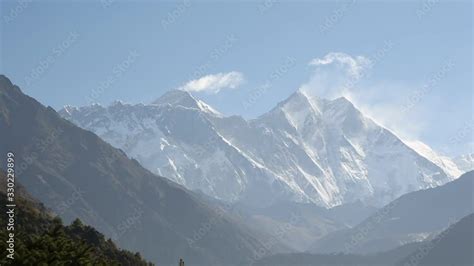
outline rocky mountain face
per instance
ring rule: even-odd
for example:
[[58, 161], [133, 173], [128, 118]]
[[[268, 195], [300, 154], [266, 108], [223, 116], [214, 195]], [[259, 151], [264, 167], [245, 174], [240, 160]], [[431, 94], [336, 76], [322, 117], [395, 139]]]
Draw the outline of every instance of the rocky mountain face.
[[[68, 223], [74, 219], [79, 218], [85, 223], [93, 226], [124, 248], [134, 251], [139, 251], [147, 259], [161, 265], [175, 265], [179, 257], [193, 262], [193, 265], [249, 265], [254, 259], [256, 250], [271, 251], [261, 245], [258, 235], [233, 219], [227, 212], [226, 207], [211, 205], [200, 196], [165, 178], [153, 174], [144, 168], [135, 160], [130, 159], [120, 150], [103, 141], [95, 134], [80, 128], [62, 118], [50, 107], [45, 107], [32, 98], [25, 95], [4, 76], [0, 76], [0, 154], [15, 153], [17, 181], [22, 183], [27, 191]], [[188, 122], [194, 121], [200, 114], [191, 109], [181, 108], [184, 114], [188, 115]], [[124, 118], [131, 113], [117, 106], [113, 114]], [[137, 132], [145, 133], [137, 124]], [[175, 127], [170, 127], [171, 132], [175, 132]]]
[[395, 135], [366, 117], [346, 99], [325, 100], [310, 96], [302, 91], [296, 92], [269, 112], [255, 119], [246, 120], [238, 116], [225, 117], [187, 92], [174, 90], [167, 93], [152, 104], [125, 104], [119, 101], [107, 107], [95, 105], [78, 108], [67, 106], [59, 112], [64, 118], [85, 129], [92, 131], [139, 162], [152, 172], [166, 177], [193, 190], [199, 190], [210, 196], [227, 201], [240, 201], [259, 206], [271, 205], [274, 201], [287, 200], [298, 202], [311, 202], [324, 207], [332, 207], [361, 200], [365, 203], [380, 206], [407, 192], [438, 186], [456, 178], [451, 171], [431, 161], [404, 143]]

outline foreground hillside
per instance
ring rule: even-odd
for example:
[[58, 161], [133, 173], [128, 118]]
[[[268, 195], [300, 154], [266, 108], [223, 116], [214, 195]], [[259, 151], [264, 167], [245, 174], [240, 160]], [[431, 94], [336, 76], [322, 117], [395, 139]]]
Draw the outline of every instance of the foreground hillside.
[[[32, 199], [23, 188], [17, 184], [16, 204], [15, 249], [14, 262], [6, 258], [7, 252], [6, 238], [8, 239], [5, 225], [7, 224], [6, 215], [0, 215], [0, 223], [3, 227], [0, 231], [1, 244], [0, 265], [12, 264], [17, 265], [137, 265], [152, 265], [142, 259], [139, 253], [134, 253], [118, 249], [110, 239], [106, 240], [104, 236], [93, 228], [85, 225], [78, 219], [68, 226], [64, 226], [59, 218], [55, 218], [42, 204]], [[3, 207], [8, 203], [4, 189], [6, 177], [0, 172], [0, 203]]]
[[433, 239], [429, 241], [426, 241], [411, 254], [397, 264], [397, 266], [409, 265], [430, 266], [443, 266], [447, 265], [458, 266], [470, 266], [474, 265], [474, 214], [470, 214], [448, 228]]
[[474, 249], [474, 214], [470, 214], [448, 228], [431, 240], [415, 243], [407, 244], [389, 251], [365, 255], [359, 255], [339, 253], [337, 254], [311, 254], [307, 253], [281, 254], [266, 257], [260, 260], [253, 265], [258, 266], [363, 266], [449, 266], [470, 266], [474, 265], [474, 260], [472, 252]]
[[140, 252], [144, 257], [160, 265], [176, 265], [176, 259], [181, 257], [195, 265], [215, 265], [230, 264], [241, 265], [253, 261], [255, 250], [264, 249], [256, 235], [226, 215], [225, 209], [206, 204], [199, 196], [164, 178], [153, 174], [142, 167], [137, 161], [129, 159], [123, 152], [106, 143], [93, 133], [79, 128], [62, 118], [50, 107], [45, 107], [32, 98], [25, 95], [4, 76], [0, 76], [0, 131], [2, 135], [0, 142], [0, 155], [13, 150], [17, 159], [17, 171], [18, 179], [32, 195], [69, 223], [78, 216], [86, 224], [91, 225], [116, 241], [120, 247]]
[[316, 242], [308, 251], [315, 253], [331, 253], [335, 252], [368, 253], [389, 250], [405, 242], [419, 241], [436, 234], [448, 227], [449, 225], [474, 211], [474, 200], [472, 196], [474, 192], [474, 170], [461, 176], [457, 179], [442, 186], [434, 188], [412, 192], [404, 195], [385, 206], [356, 226], [350, 229], [336, 232], [328, 235]]

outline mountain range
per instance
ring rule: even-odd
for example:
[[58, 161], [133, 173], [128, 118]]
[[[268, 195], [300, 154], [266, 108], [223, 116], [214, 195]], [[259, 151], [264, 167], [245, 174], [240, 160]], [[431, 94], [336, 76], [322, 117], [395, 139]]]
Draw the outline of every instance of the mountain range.
[[[455, 177], [460, 170], [453, 161], [436, 156], [401, 140], [392, 133], [365, 116], [346, 99], [326, 100], [313, 97], [299, 90], [268, 113], [256, 119], [246, 120], [237, 116], [226, 117], [207, 104], [182, 91], [171, 91], [153, 103], [132, 105], [118, 102], [108, 107], [97, 105], [79, 108], [67, 107], [58, 113], [26, 95], [6, 77], [0, 75], [0, 153], [15, 152], [17, 180], [23, 185], [18, 193], [29, 199], [39, 199], [46, 207], [37, 208], [50, 224], [54, 215], [72, 225], [61, 229], [67, 233], [99, 237], [100, 247], [126, 260], [144, 261], [131, 253], [116, 251], [92, 226], [123, 248], [142, 254], [144, 258], [160, 265], [174, 265], [179, 257], [196, 265], [252, 265], [278, 253], [308, 251], [297, 258], [333, 257], [324, 253], [345, 252], [349, 260], [379, 254], [377, 258], [393, 258], [393, 263], [410, 255], [414, 247], [435, 240], [439, 233], [461, 218], [473, 212], [472, 190], [474, 171]], [[469, 169], [469, 156], [460, 160], [466, 162]], [[165, 162], [160, 167], [153, 167], [159, 162]]]
[[315, 204], [326, 208], [359, 201], [379, 207], [408, 192], [439, 186], [452, 180], [462, 173], [452, 161], [421, 152], [407, 144], [390, 131], [376, 123], [361, 112], [346, 98], [331, 100], [317, 98], [302, 90], [297, 91], [270, 111], [255, 119], [246, 120], [239, 116], [224, 116], [207, 104], [185, 91], [172, 90], [150, 104], [130, 104], [116, 102], [106, 107], [99, 105], [80, 107], [67, 106], [59, 111], [62, 116], [80, 127], [92, 131], [112, 145], [122, 150], [152, 172], [166, 177], [192, 190], [199, 191], [218, 199], [231, 202], [244, 202], [253, 206], [264, 207], [280, 201], [290, 201]]

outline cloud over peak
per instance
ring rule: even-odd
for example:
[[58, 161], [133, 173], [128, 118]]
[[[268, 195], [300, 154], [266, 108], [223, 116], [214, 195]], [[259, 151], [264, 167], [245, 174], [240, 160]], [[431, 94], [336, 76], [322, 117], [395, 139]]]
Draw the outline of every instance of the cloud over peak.
[[422, 111], [423, 106], [417, 106], [417, 111], [409, 114], [403, 111], [406, 94], [412, 90], [415, 85], [406, 82], [393, 80], [389, 78], [374, 77], [368, 78], [370, 74], [388, 54], [391, 50], [393, 45], [391, 42], [387, 42], [384, 46], [368, 56], [361, 55], [357, 56], [339, 52], [331, 52], [321, 57], [313, 59], [309, 62], [309, 66], [314, 66], [314, 70], [311, 75], [309, 80], [300, 87], [300, 89], [311, 95], [332, 99], [343, 96], [351, 101], [365, 115], [397, 134], [401, 139], [408, 140], [417, 140], [426, 127], [427, 123], [426, 114]]
[[184, 85], [178, 88], [178, 89], [191, 92], [202, 92], [217, 93], [224, 89], [234, 89], [241, 85], [244, 81], [244, 77], [242, 73], [234, 71], [233, 72], [212, 74], [208, 75], [189, 81]]
[[371, 60], [363, 56], [356, 56], [354, 57], [344, 53], [338, 52], [332, 52], [327, 54], [322, 58], [316, 58], [310, 61], [309, 65], [316, 66], [325, 66], [334, 65], [339, 68], [346, 71], [352, 77], [356, 77], [356, 78], [360, 77], [365, 70], [370, 67], [372, 63]]

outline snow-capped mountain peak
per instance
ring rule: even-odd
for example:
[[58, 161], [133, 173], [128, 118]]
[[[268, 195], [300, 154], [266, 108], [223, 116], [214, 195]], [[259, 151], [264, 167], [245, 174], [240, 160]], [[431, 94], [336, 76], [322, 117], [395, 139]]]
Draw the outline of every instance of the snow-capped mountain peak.
[[452, 180], [452, 176], [434, 162], [408, 146], [388, 130], [375, 123], [363, 114], [346, 98], [330, 100], [318, 98], [299, 90], [267, 113], [253, 120], [246, 120], [236, 116], [226, 117], [185, 91], [170, 91], [151, 104], [145, 104], [102, 107], [93, 106], [77, 108], [67, 108], [60, 112], [64, 117], [81, 126], [94, 132], [113, 145], [123, 150], [151, 171], [171, 179], [191, 189], [200, 190], [213, 197], [231, 201], [239, 200], [258, 205], [268, 204], [276, 200], [291, 200], [301, 202], [312, 202], [321, 206], [329, 207], [360, 200], [378, 205], [383, 204], [409, 191], [440, 185]]
[[171, 90], [162, 95], [162, 96], [153, 102], [152, 104], [160, 105], [165, 104], [169, 104], [173, 106], [180, 106], [188, 108], [194, 108], [213, 115], [221, 116], [221, 114], [213, 108], [201, 100], [197, 99], [188, 92], [183, 90]]

